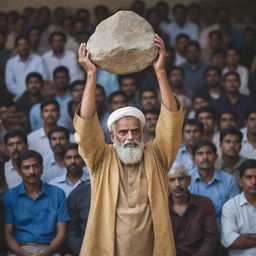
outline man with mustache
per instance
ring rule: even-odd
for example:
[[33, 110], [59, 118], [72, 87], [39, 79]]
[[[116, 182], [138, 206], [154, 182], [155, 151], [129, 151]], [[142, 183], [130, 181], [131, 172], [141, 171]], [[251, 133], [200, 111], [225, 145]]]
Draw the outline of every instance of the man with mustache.
[[255, 221], [256, 201], [256, 159], [249, 159], [242, 163], [239, 169], [240, 173], [239, 180], [239, 184], [242, 188], [243, 192], [235, 197], [226, 202], [223, 207], [221, 219], [222, 227], [222, 236], [221, 241], [223, 245], [229, 249], [229, 255], [232, 256], [251, 256], [256, 255], [256, 231], [255, 229], [256, 225]]
[[227, 172], [233, 175], [237, 178], [238, 178], [239, 174], [239, 167], [244, 161], [248, 159], [249, 158], [244, 157], [239, 154], [242, 147], [241, 143], [243, 138], [243, 136], [242, 132], [234, 128], [229, 128], [222, 130], [220, 133], [220, 144], [221, 154], [215, 164], [216, 168]]
[[233, 197], [239, 193], [239, 190], [234, 176], [223, 171], [215, 169], [215, 162], [217, 158], [217, 150], [215, 145], [211, 141], [207, 140], [199, 140], [194, 146], [192, 150], [193, 159], [196, 165], [197, 165], [197, 169], [190, 173], [192, 179], [191, 184], [189, 187], [190, 192], [194, 194], [201, 195], [205, 196], [211, 199], [214, 205], [217, 217], [218, 224], [220, 224], [221, 211], [223, 206], [225, 202]]
[[52, 150], [52, 154], [49, 155], [44, 158], [44, 172], [42, 176], [42, 180], [47, 183], [48, 183], [53, 179], [57, 177], [63, 176], [66, 172], [65, 164], [64, 159], [64, 149], [69, 143], [69, 139], [70, 135], [69, 131], [65, 128], [60, 126], [57, 126], [49, 131], [48, 135], [49, 143], [50, 141], [50, 146]]
[[66, 173], [50, 181], [50, 184], [58, 187], [62, 189], [65, 193], [66, 198], [67, 198], [73, 189], [77, 187], [80, 183], [87, 181], [89, 179], [89, 175], [87, 173], [84, 162], [78, 151], [78, 145], [73, 143], [68, 145], [64, 148], [63, 154], [64, 158], [64, 164], [66, 168]]
[[27, 141], [27, 136], [20, 130], [12, 130], [8, 132], [7, 132], [5, 136], [4, 137], [5, 148], [10, 160], [4, 164], [4, 173], [7, 185], [9, 189], [15, 187], [21, 183], [22, 179], [20, 175], [18, 174], [16, 160], [19, 154], [20, 153], [26, 150], [27, 150], [28, 146]]
[[66, 230], [66, 222], [70, 220], [68, 213], [64, 192], [60, 189], [54, 186], [49, 185], [41, 181], [41, 176], [43, 172], [42, 157], [39, 153], [32, 150], [28, 150], [21, 153], [16, 160], [18, 171], [21, 176], [23, 181], [20, 185], [5, 192], [3, 199], [5, 211], [5, 235], [8, 248], [9, 249], [8, 256], [44, 256], [49, 255], [60, 256], [56, 252], [60, 247], [64, 241]]
[[80, 64], [87, 73], [87, 80], [81, 106], [75, 116], [74, 125], [76, 132], [75, 137], [79, 146], [79, 151], [85, 162], [91, 175], [92, 195], [92, 202], [89, 217], [80, 255], [112, 256], [117, 255], [135, 255], [148, 256], [153, 255], [170, 256], [175, 255], [174, 242], [169, 215], [168, 204], [167, 172], [176, 156], [181, 139], [181, 130], [183, 119], [183, 114], [180, 108], [180, 103], [174, 97], [165, 72], [165, 59], [166, 51], [162, 40], [157, 34], [154, 39], [156, 45], [159, 49], [159, 55], [153, 64], [159, 86], [162, 99], [161, 110], [156, 130], [155, 140], [144, 145], [143, 140], [143, 129], [145, 122], [145, 118], [142, 112], [134, 107], [127, 107], [118, 109], [109, 116], [107, 123], [113, 145], [106, 145], [96, 112], [95, 101], [96, 79], [97, 68], [90, 60], [85, 44], [81, 44], [78, 54]]
[[212, 204], [211, 200], [203, 196], [191, 194], [188, 189], [191, 182], [191, 178], [188, 171], [184, 165], [180, 163], [174, 163], [168, 174], [168, 183], [170, 195], [169, 196], [169, 207], [174, 235], [176, 251], [177, 256], [202, 255], [213, 256], [219, 244], [220, 237], [216, 221], [216, 216], [213, 204]]

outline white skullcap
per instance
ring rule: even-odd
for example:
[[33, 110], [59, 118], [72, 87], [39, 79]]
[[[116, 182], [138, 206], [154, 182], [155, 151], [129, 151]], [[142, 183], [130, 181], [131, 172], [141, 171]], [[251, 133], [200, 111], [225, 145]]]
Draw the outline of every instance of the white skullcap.
[[129, 107], [126, 107], [120, 108], [112, 112], [108, 118], [107, 123], [108, 128], [111, 133], [112, 131], [112, 125], [117, 121], [124, 117], [126, 117], [130, 116], [138, 118], [141, 124], [141, 128], [143, 128], [145, 124], [145, 117], [143, 113], [138, 109], [137, 108], [128, 106]]

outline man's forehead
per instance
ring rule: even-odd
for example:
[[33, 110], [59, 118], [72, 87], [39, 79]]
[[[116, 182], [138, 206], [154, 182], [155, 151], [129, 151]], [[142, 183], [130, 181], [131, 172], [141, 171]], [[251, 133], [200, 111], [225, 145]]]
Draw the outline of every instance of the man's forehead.
[[139, 127], [140, 129], [140, 122], [138, 118], [131, 116], [126, 116], [121, 118], [115, 122], [116, 127], [120, 129], [121, 128], [132, 126], [135, 127]]
[[181, 177], [187, 177], [187, 175], [183, 172], [179, 172], [175, 174], [171, 174], [167, 176], [169, 176], [169, 179], [173, 179]]

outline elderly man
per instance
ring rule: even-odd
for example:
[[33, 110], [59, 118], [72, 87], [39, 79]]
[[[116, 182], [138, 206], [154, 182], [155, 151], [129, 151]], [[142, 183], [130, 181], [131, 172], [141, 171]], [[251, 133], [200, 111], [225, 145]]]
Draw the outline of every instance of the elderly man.
[[180, 163], [174, 163], [168, 174], [169, 186], [169, 193], [170, 191], [169, 200], [170, 214], [172, 222], [177, 256], [199, 255], [205, 255], [209, 256], [214, 255], [219, 243], [219, 234], [216, 220], [216, 216], [213, 204], [210, 199], [203, 196], [191, 194], [188, 189], [191, 182], [191, 177], [188, 172], [188, 171], [184, 165]]
[[156, 34], [155, 39], [156, 46], [160, 49], [159, 56], [153, 64], [158, 81], [162, 98], [161, 112], [156, 130], [156, 136], [153, 142], [143, 145], [143, 129], [145, 122], [145, 117], [141, 111], [133, 107], [127, 107], [116, 110], [108, 117], [108, 125], [113, 145], [106, 145], [96, 112], [95, 103], [96, 75], [97, 70], [90, 60], [85, 44], [81, 44], [79, 51], [79, 62], [87, 73], [87, 80], [81, 106], [75, 117], [74, 124], [76, 131], [76, 139], [79, 145], [79, 152], [84, 159], [91, 175], [92, 193], [92, 202], [85, 236], [80, 255], [106, 255], [110, 256], [119, 255], [139, 255], [144, 256], [155, 255], [168, 256], [175, 255], [175, 249], [168, 209], [168, 199], [167, 172], [176, 156], [181, 139], [181, 130], [183, 119], [183, 114], [172, 93], [165, 71], [165, 48], [162, 39]]

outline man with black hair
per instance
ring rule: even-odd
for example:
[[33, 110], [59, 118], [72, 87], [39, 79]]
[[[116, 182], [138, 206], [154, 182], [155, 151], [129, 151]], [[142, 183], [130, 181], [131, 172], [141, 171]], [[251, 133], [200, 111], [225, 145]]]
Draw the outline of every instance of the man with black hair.
[[240, 78], [239, 74], [233, 71], [230, 71], [223, 76], [223, 87], [224, 91], [222, 95], [218, 99], [213, 101], [212, 104], [213, 108], [216, 110], [217, 114], [221, 113], [222, 112], [232, 110], [237, 114], [238, 120], [238, 128], [242, 128], [244, 125], [245, 114], [248, 110], [254, 103], [254, 99], [250, 96], [244, 95], [239, 92], [240, 82]]
[[204, 129], [203, 138], [208, 139], [212, 141], [214, 136], [215, 126], [215, 114], [214, 109], [208, 106], [200, 108], [196, 111], [196, 118], [202, 122], [204, 126]]
[[139, 96], [140, 100], [140, 109], [143, 111], [145, 111], [153, 109], [158, 109], [159, 107], [158, 94], [156, 90], [152, 89], [145, 89], [141, 91]]
[[195, 93], [202, 89], [204, 87], [205, 81], [205, 70], [207, 69], [207, 65], [204, 63], [200, 61], [200, 52], [201, 48], [198, 42], [196, 41], [190, 41], [186, 46], [186, 62], [181, 65], [181, 68], [183, 68], [185, 75], [184, 84], [184, 88]]
[[128, 99], [128, 105], [131, 106], [138, 106], [139, 104], [139, 96], [137, 92], [137, 84], [136, 79], [134, 75], [121, 75], [119, 79], [119, 84], [120, 90], [124, 92], [126, 95]]
[[183, 144], [181, 145], [176, 158], [175, 162], [184, 164], [189, 173], [197, 167], [192, 159], [192, 149], [195, 144], [202, 138], [204, 130], [204, 126], [203, 123], [196, 119], [186, 119], [184, 122], [182, 130], [182, 136]]
[[181, 33], [187, 34], [190, 38], [192, 40], [198, 40], [199, 34], [199, 29], [197, 25], [192, 22], [187, 20], [187, 11], [188, 13], [187, 7], [182, 4], [177, 4], [173, 7], [172, 11], [175, 19], [174, 20], [169, 26], [167, 26], [164, 32], [169, 36], [170, 41], [170, 45], [174, 45], [177, 35]]
[[241, 65], [239, 65], [239, 53], [237, 49], [231, 47], [226, 50], [226, 62], [227, 66], [223, 69], [223, 74], [225, 74], [231, 71], [236, 72], [239, 74], [240, 78], [240, 85], [239, 92], [242, 94], [249, 95], [248, 80], [249, 73], [248, 72], [247, 68]]
[[117, 109], [128, 106], [128, 100], [127, 96], [123, 91], [119, 90], [110, 94], [108, 98], [108, 109], [110, 113], [111, 113]]
[[180, 66], [182, 64], [186, 62], [186, 56], [185, 58], [186, 52], [186, 46], [188, 43], [190, 39], [188, 35], [183, 33], [181, 33], [177, 35], [175, 42], [175, 64], [176, 66]]
[[215, 67], [209, 67], [205, 72], [205, 74], [206, 88], [205, 88], [213, 100], [214, 99], [218, 99], [220, 96], [222, 92], [222, 86], [221, 81], [222, 75], [221, 70]]
[[226, 128], [228, 129], [221, 130], [220, 133], [220, 144], [221, 154], [215, 164], [215, 166], [217, 169], [225, 171], [233, 175], [237, 178], [238, 178], [239, 174], [239, 167], [244, 161], [248, 159], [248, 158], [239, 155], [239, 154], [242, 147], [241, 143], [243, 138], [243, 136], [242, 132], [237, 129], [233, 128]]
[[7, 185], [9, 189], [13, 188], [20, 184], [22, 180], [21, 176], [18, 174], [17, 169], [17, 165], [16, 160], [21, 152], [23, 152], [27, 150], [28, 149], [27, 138], [25, 134], [22, 131], [18, 130], [10, 130], [12, 131], [8, 131], [4, 137], [5, 148], [7, 153], [10, 160], [4, 164], [4, 174]]
[[26, 77], [26, 86], [27, 90], [23, 93], [19, 99], [17, 100], [16, 105], [20, 110], [25, 110], [28, 114], [31, 108], [31, 107], [42, 100], [41, 91], [43, 87], [44, 83], [42, 76], [39, 73], [35, 72], [30, 72]]
[[234, 176], [223, 171], [215, 169], [215, 163], [217, 159], [217, 150], [215, 145], [211, 141], [207, 140], [200, 140], [193, 146], [192, 151], [193, 159], [196, 165], [197, 165], [197, 169], [190, 173], [192, 180], [189, 189], [191, 193], [205, 196], [209, 197], [212, 201], [214, 205], [217, 217], [218, 224], [220, 224], [221, 211], [224, 203], [231, 198], [238, 194], [239, 190]]
[[70, 75], [71, 82], [78, 79], [84, 79], [84, 74], [81, 70], [78, 64], [75, 52], [67, 50], [65, 50], [66, 36], [63, 32], [57, 31], [58, 32], [53, 32], [49, 37], [49, 41], [51, 45], [52, 50], [48, 51], [42, 56], [47, 72], [47, 80], [48, 80], [52, 81], [54, 77], [53, 78], [53, 73], [55, 69], [59, 66], [64, 66], [68, 68]]
[[256, 231], [255, 229], [256, 225], [255, 221], [256, 201], [256, 159], [249, 159], [242, 163], [239, 169], [240, 175], [239, 180], [239, 184], [242, 188], [243, 192], [230, 200], [224, 204], [222, 211], [221, 221], [222, 225], [222, 237], [221, 241], [223, 245], [229, 249], [229, 256], [251, 256], [256, 255]]
[[88, 172], [85, 166], [85, 164], [82, 158], [79, 154], [78, 149], [78, 145], [73, 143], [66, 146], [63, 151], [63, 155], [64, 165], [66, 169], [65, 173], [51, 180], [49, 184], [54, 185], [62, 189], [65, 193], [66, 199], [72, 191], [74, 189], [81, 183], [86, 181], [90, 179], [89, 173]]
[[66, 173], [64, 158], [64, 151], [65, 147], [69, 144], [69, 140], [70, 136], [69, 132], [67, 129], [63, 127], [57, 126], [49, 131], [48, 136], [49, 141], [52, 152], [52, 153], [45, 157], [44, 158], [44, 172], [42, 176], [42, 180], [47, 183], [48, 183], [53, 179], [57, 177], [61, 176]]
[[57, 122], [59, 118], [60, 114], [60, 108], [58, 102], [55, 100], [50, 99], [46, 99], [41, 103], [40, 107], [41, 113], [41, 117], [43, 121], [43, 127], [39, 128], [39, 129], [32, 132], [28, 135], [28, 140], [29, 148], [34, 150], [40, 153], [45, 157], [46, 155], [51, 154], [51, 150], [49, 142], [48, 135], [49, 131], [57, 126]]
[[44, 79], [45, 77], [45, 68], [41, 57], [37, 55], [30, 53], [30, 47], [29, 40], [26, 36], [20, 35], [15, 40], [15, 47], [17, 51], [17, 55], [9, 59], [6, 65], [6, 73], [5, 80], [6, 86], [8, 91], [13, 94], [16, 101], [26, 89], [26, 85], [25, 81], [28, 74], [32, 72], [37, 72], [41, 74]]
[[256, 158], [256, 107], [252, 107], [254, 108], [249, 109], [245, 115], [245, 119], [244, 122], [246, 126], [244, 130], [243, 128], [243, 136], [241, 154], [242, 156], [254, 159]]
[[56, 252], [64, 241], [66, 230], [66, 222], [70, 220], [67, 210], [65, 195], [63, 191], [57, 187], [46, 184], [41, 181], [41, 176], [43, 172], [42, 157], [39, 153], [32, 150], [29, 150], [21, 153], [17, 159], [17, 167], [23, 181], [20, 185], [4, 193], [3, 199], [5, 210], [5, 233], [7, 244], [9, 250], [8, 256], [21, 255], [35, 255], [39, 256], [48, 255], [52, 255], [56, 256]]
[[145, 117], [144, 137], [144, 143], [146, 143], [150, 141], [153, 141], [155, 137], [156, 127], [156, 126], [158, 119], [160, 113], [158, 109], [151, 109], [143, 111], [143, 113]]

